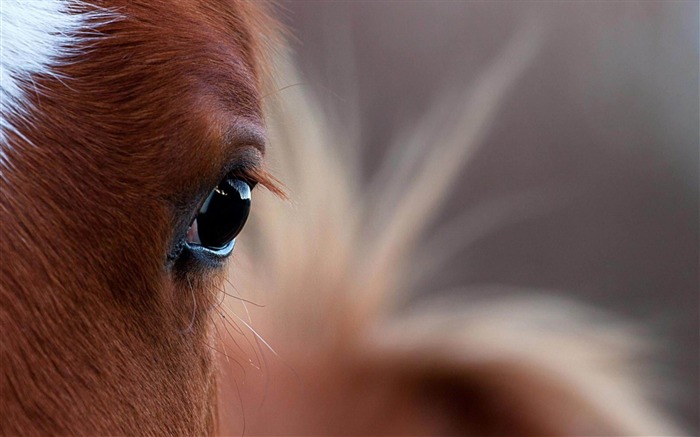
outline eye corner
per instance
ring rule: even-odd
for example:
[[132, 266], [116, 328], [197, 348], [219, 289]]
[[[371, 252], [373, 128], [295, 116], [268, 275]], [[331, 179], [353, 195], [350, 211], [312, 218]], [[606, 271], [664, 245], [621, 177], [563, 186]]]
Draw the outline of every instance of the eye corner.
[[186, 243], [184, 239], [179, 239], [173, 246], [167, 255], [166, 260], [166, 265], [171, 265], [175, 263], [181, 256], [183, 252], [186, 248]]

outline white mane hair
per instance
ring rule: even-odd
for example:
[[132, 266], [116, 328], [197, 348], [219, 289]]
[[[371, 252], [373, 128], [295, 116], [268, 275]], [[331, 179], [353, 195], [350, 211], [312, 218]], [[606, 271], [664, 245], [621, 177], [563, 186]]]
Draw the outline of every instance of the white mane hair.
[[33, 78], [38, 75], [55, 77], [60, 80], [67, 80], [57, 73], [55, 68], [65, 62], [68, 57], [77, 54], [86, 41], [96, 35], [97, 26], [116, 17], [112, 12], [98, 9], [83, 1], [61, 0], [1, 0], [0, 5], [0, 173], [11, 165], [7, 161], [7, 149], [12, 148], [7, 139], [7, 133], [12, 132], [22, 137], [19, 125], [31, 122], [29, 115], [31, 109], [27, 103], [27, 93], [41, 94], [45, 91], [39, 88]]

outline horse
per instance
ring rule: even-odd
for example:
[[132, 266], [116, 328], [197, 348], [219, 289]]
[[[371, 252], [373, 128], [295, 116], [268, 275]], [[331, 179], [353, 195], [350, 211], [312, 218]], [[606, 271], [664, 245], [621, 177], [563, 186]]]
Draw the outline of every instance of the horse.
[[[639, 381], [623, 372], [635, 339], [615, 323], [601, 325], [577, 306], [550, 300], [537, 304], [509, 301], [487, 305], [449, 304], [401, 314], [395, 301], [416, 240], [469, 154], [464, 142], [476, 142], [499, 104], [491, 92], [476, 92], [456, 126], [439, 136], [453, 146], [427, 153], [424, 141], [407, 148], [427, 158], [417, 168], [389, 178], [375, 198], [385, 208], [376, 208], [356, 186], [360, 176], [332, 145], [339, 138], [305, 94], [264, 102], [274, 86], [273, 72], [290, 79], [295, 73], [277, 57], [284, 33], [267, 4], [230, 0], [145, 1], [7, 0], [2, 2], [0, 157], [0, 233], [0, 324], [3, 333], [0, 432], [7, 435], [143, 435], [354, 434], [560, 435], [644, 433], [668, 434], [671, 427], [638, 389]], [[534, 53], [529, 36], [505, 51], [475, 89], [506, 92]], [[279, 198], [288, 194], [297, 207], [291, 212]], [[251, 227], [236, 243], [252, 209]], [[267, 163], [271, 154], [278, 168], [273, 177]], [[427, 203], [420, 209], [410, 207], [416, 197]]]
[[[259, 83], [265, 71], [266, 50], [276, 26], [262, 5], [235, 1], [48, 1], [36, 2], [2, 1], [2, 200], [1, 287], [2, 303], [2, 434], [9, 435], [69, 434], [74, 435], [206, 435], [215, 430], [215, 372], [209, 341], [216, 286], [250, 202], [250, 190], [257, 184], [275, 187], [264, 169], [265, 136]], [[202, 212], [206, 200], [209, 214]]]

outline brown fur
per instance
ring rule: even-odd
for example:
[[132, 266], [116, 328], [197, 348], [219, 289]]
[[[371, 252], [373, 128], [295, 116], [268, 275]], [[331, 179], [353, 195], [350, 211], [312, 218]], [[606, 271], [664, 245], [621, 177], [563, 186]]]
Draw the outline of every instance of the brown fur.
[[166, 258], [182, 211], [219, 182], [223, 166], [246, 155], [258, 159], [265, 146], [258, 84], [264, 60], [262, 35], [268, 35], [271, 23], [252, 2], [190, 1], [105, 1], [96, 3], [119, 16], [103, 25], [81, 53], [57, 71], [61, 78], [35, 77], [36, 92], [27, 94], [34, 109], [19, 130], [23, 137], [10, 133], [8, 157], [14, 168], [3, 175], [0, 250], [0, 286], [2, 344], [1, 433], [13, 435], [63, 434], [194, 435], [210, 434], [215, 426], [213, 366], [208, 341], [210, 334], [209, 314], [214, 303], [218, 270], [196, 271], [177, 265], [166, 267]]

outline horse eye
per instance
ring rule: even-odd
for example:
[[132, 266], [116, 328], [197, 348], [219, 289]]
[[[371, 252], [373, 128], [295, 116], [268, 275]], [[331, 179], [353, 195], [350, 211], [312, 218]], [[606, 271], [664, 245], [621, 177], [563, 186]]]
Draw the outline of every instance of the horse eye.
[[187, 232], [186, 241], [192, 245], [198, 245], [219, 252], [224, 251], [228, 253], [233, 247], [235, 237], [240, 233], [248, 217], [251, 204], [251, 188], [247, 183], [239, 179], [230, 179], [226, 178], [210, 194], [205, 201]]

